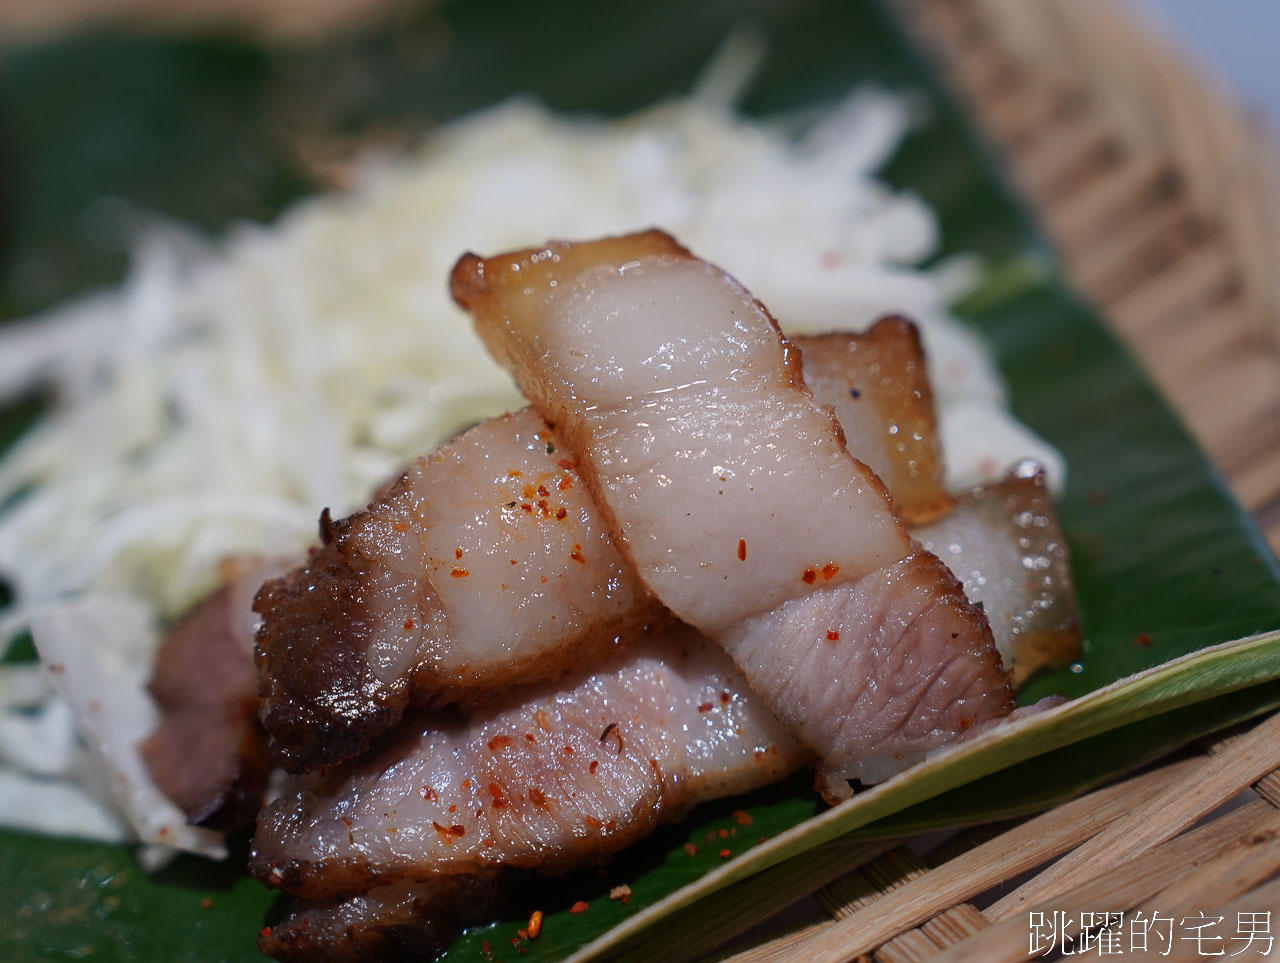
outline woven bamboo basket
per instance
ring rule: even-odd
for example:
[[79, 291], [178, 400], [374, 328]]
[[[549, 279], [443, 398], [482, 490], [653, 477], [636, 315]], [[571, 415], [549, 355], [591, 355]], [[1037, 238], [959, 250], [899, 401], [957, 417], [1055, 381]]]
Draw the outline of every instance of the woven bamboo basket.
[[[890, 9], [960, 100], [1059, 253], [1071, 280], [1143, 362], [1275, 547], [1280, 545], [1280, 276], [1280, 161], [1263, 131], [1147, 29], [1106, 0], [893, 0]], [[1280, 914], [1280, 721], [1276, 715], [1246, 731], [1206, 740], [1148, 770], [1019, 823], [973, 828], [939, 842], [920, 839], [857, 847], [829, 875], [759, 887], [759, 906], [743, 906], [743, 921], [789, 906], [776, 925], [691, 951], [743, 963], [770, 960], [989, 963], [1071, 955], [1187, 960], [1239, 953], [1238, 958], [1264, 958]]]
[[[1280, 163], [1263, 133], [1192, 67], [1107, 0], [889, 0], [889, 9], [958, 96], [1059, 253], [1072, 281], [1127, 342], [1189, 425], [1275, 548], [1280, 546], [1280, 271]], [[1280, 935], [1280, 793], [1280, 718], [1279, 714], [1246, 729], [1201, 741], [1134, 775], [1028, 819], [907, 840], [832, 843], [802, 878], [771, 871], [752, 879], [733, 918], [714, 920], [698, 937], [671, 952], [672, 959], [867, 961], [902, 963], [935, 959], [981, 963], [1073, 955], [1195, 960], [1218, 954], [1248, 959], [1270, 955], [1270, 934]], [[236, 3], [211, 3], [217, 22], [248, 20], [259, 30], [286, 33], [299, 4]], [[53, 33], [65, 24], [37, 2], [10, 6], [10, 26]], [[332, 0], [320, 6], [340, 20], [352, 9], [380, 6]], [[253, 11], [285, 11], [264, 25]], [[131, 13], [155, 4], [120, 0]], [[1142, 952], [1133, 921], [1144, 920]]]
[[891, 9], [949, 82], [1055, 246], [1073, 282], [1097, 307], [1149, 370], [1275, 547], [1280, 546], [1280, 301], [1280, 159], [1265, 131], [1219, 93], [1205, 76], [1108, 0], [894, 0]]

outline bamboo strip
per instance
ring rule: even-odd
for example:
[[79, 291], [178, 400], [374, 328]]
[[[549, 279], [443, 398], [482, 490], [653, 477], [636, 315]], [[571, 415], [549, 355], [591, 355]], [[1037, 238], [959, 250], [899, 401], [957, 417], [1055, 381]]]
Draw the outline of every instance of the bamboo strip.
[[[1213, 858], [1223, 847], [1251, 829], [1262, 818], [1270, 819], [1275, 813], [1265, 801], [1256, 800], [1249, 804], [1154, 848], [1112, 869], [1104, 875], [1086, 878], [1072, 889], [1052, 894], [1049, 899], [1023, 905], [1020, 912], [999, 920], [976, 936], [945, 950], [934, 958], [939, 963], [1013, 963], [1041, 955], [1031, 945], [1029, 937], [1031, 914], [1044, 914], [1043, 919], [1059, 919], [1060, 933], [1075, 934], [1082, 912], [1124, 912], [1150, 898], [1169, 878], [1171, 867], [1177, 867], [1179, 872], [1202, 865]], [[813, 960], [836, 961], [840, 957], [825, 954]], [[830, 930], [824, 930], [812, 937], [814, 941], [822, 939]]]
[[733, 957], [734, 963], [780, 959], [797, 952], [806, 955], [818, 945], [830, 946], [829, 939], [848, 939], [850, 933], [858, 937], [858, 948], [849, 951], [851, 956], [870, 949], [1002, 881], [1029, 870], [1094, 836], [1133, 808], [1162, 793], [1167, 788], [1212, 762], [1191, 758], [1103, 788], [1051, 810], [958, 857], [924, 877], [903, 886], [817, 933], [800, 941], [782, 940], [754, 947]]
[[[1273, 267], [1280, 247], [1280, 169], [1273, 144], [1250, 118], [1230, 104], [1201, 75], [1168, 51], [1166, 44], [1113, 4], [1090, 0], [1043, 0], [1032, 5], [1011, 0], [944, 0], [924, 5], [899, 0], [895, 7], [909, 9], [918, 35], [936, 50], [953, 47], [946, 34], [967, 20], [978, 20], [985, 44], [967, 68], [971, 72], [996, 72], [1017, 78], [1015, 89], [1002, 89], [999, 98], [968, 98], [979, 115], [1000, 119], [985, 126], [1019, 157], [1027, 152], [1027, 139], [1000, 114], [1033, 97], [1043, 103], [1061, 102], [1065, 98], [1088, 104], [1080, 114], [1112, 132], [1126, 157], [1163, 157], [1177, 173], [1181, 192], [1204, 217], [1221, 225], [1226, 246], [1244, 282], [1244, 296], [1252, 327], [1280, 337], [1280, 279]], [[1039, 112], [1049, 142], [1073, 126], [1053, 122], [1052, 112]], [[1046, 195], [1032, 191], [1031, 196], [1043, 206]], [[932, 10], [930, 17], [918, 14], [922, 5]], [[942, 65], [955, 70], [953, 57]]]
[[1143, 360], [1164, 379], [1194, 377], [1205, 361], [1215, 355], [1244, 344], [1265, 356], [1266, 346], [1256, 343], [1261, 339], [1248, 328], [1244, 307], [1238, 299], [1229, 299], [1209, 309], [1192, 323], [1182, 324], [1175, 337], [1152, 339], [1142, 345]]
[[[1089, 149], [1090, 142], [1097, 143], [1107, 139], [1109, 134], [1098, 121], [1078, 90], [1047, 85], [1024, 79], [1022, 84], [1030, 86], [1034, 97], [1044, 103], [1063, 105], [1059, 110], [1045, 112], [1044, 123], [1034, 124], [1029, 121], [1023, 131], [1025, 142], [1017, 155], [1011, 159], [1017, 163], [1031, 166], [1033, 174], [1040, 170], [1044, 176], [1061, 164], [1063, 154], [1078, 156]], [[985, 115], [987, 107], [984, 102], [982, 109]]]
[[[752, 928], [749, 933], [740, 934], [740, 938], [721, 945], [708, 955], [700, 954], [697, 958], [707, 963], [728, 958], [745, 946], [785, 939], [799, 940], [831, 925], [831, 918], [823, 908], [815, 903], [798, 913], [796, 905], [787, 907], [787, 913], [774, 920]], [[664, 950], [661, 955], [664, 963], [670, 958], [670, 953]]]
[[1003, 920], [1097, 875], [1101, 871], [1167, 840], [1280, 765], [1280, 713], [1267, 718], [1236, 743], [1210, 759], [1110, 826], [985, 911], [990, 920]]
[[[1211, 455], [1232, 450], [1239, 442], [1240, 435], [1249, 425], [1270, 420], [1280, 425], [1280, 378], [1274, 377], [1272, 361], [1264, 355], [1246, 349], [1208, 368], [1203, 368], [1194, 376], [1186, 376], [1181, 379], [1168, 378], [1169, 391], [1188, 404], [1186, 419]], [[1213, 403], [1190, 407], [1194, 398], [1213, 399]]]
[[1095, 298], [1104, 302], [1115, 300], [1131, 291], [1160, 267], [1191, 248], [1196, 234], [1195, 214], [1182, 203], [1165, 203], [1147, 209], [1118, 226], [1103, 240], [1076, 250], [1066, 249], [1063, 254], [1079, 284]]
[[1221, 211], [1234, 186], [1231, 182], [1231, 166], [1226, 156], [1238, 142], [1237, 132], [1224, 123], [1225, 115], [1222, 104], [1212, 97], [1204, 77], [1191, 74], [1180, 59], [1148, 57], [1146, 70], [1151, 94], [1151, 107], [1162, 118], [1158, 134], [1165, 138], [1169, 150], [1178, 157], [1185, 172], [1189, 194], [1208, 210]]
[[920, 31], [932, 39], [934, 48], [933, 53], [940, 60], [952, 66], [957, 46], [962, 42], [965, 35], [961, 18], [963, 12], [960, 4], [921, 2], [917, 0], [903, 0], [903, 10], [910, 9], [910, 13]]
[[885, 892], [891, 891], [925, 874], [928, 869], [908, 850], [901, 848], [887, 852], [860, 869], [834, 880], [813, 894], [834, 920], [843, 919], [872, 902]]
[[[963, 940], [990, 924], [972, 904], [962, 903], [944, 911], [919, 927], [901, 933], [878, 949], [874, 956], [877, 963], [916, 963], [930, 958], [941, 948]], [[993, 832], [991, 826], [980, 826], [957, 834], [948, 842], [965, 847], [953, 850], [958, 855], [979, 844], [971, 841], [979, 838], [983, 844], [999, 837], [1001, 832]], [[902, 855], [902, 865], [914, 865], [910, 874], [900, 874], [904, 882], [921, 877], [928, 872], [926, 865], [914, 857], [909, 850], [900, 849], [889, 855]], [[840, 913], [831, 913], [835, 920], [851, 915], [853, 907], [842, 907]], [[934, 866], [946, 860], [938, 860], [936, 850], [929, 853], [929, 863]], [[891, 889], [892, 884], [881, 886], [874, 899]], [[861, 905], [868, 905], [873, 900], [866, 900]]]
[[[1235, 911], [1242, 910], [1260, 911], [1269, 908], [1280, 909], [1280, 892], [1271, 899], [1271, 906], [1262, 905], [1267, 899], [1263, 889], [1251, 888], [1252, 884], [1242, 886], [1237, 882], [1229, 887], [1230, 893], [1213, 885], [1221, 870], [1210, 863], [1195, 872], [1194, 876], [1203, 876], [1210, 884], [1203, 897], [1198, 893], [1185, 892], [1181, 897], [1173, 897], [1178, 902], [1170, 902], [1169, 889], [1157, 895], [1129, 914], [1130, 923], [1139, 913], [1148, 921], [1163, 916], [1169, 928], [1166, 950], [1152, 949], [1150, 939], [1143, 940], [1147, 953], [1156, 953], [1167, 958], [1193, 958], [1174, 951], [1175, 945], [1181, 946], [1181, 940], [1175, 944], [1173, 929], [1175, 919], [1181, 921], [1185, 914], [1230, 913], [1233, 920]], [[1269, 818], [1272, 836], [1258, 842], [1271, 853], [1270, 859], [1274, 862], [1276, 849], [1275, 816]], [[1237, 852], [1243, 844], [1245, 855], [1255, 851], [1249, 846], [1259, 834], [1255, 831], [1237, 845], [1226, 850], [1224, 855]], [[1078, 955], [1093, 958], [1102, 955], [1096, 947]], [[1263, 871], [1253, 882], [1259, 882], [1270, 874]], [[1238, 897], [1229, 907], [1223, 907], [1223, 901]], [[1199, 898], [1205, 899], [1203, 903], [1196, 903]], [[1194, 958], [1204, 959], [1197, 953]], [[1123, 931], [1123, 923], [1118, 929]]]
[[1036, 66], [1048, 79], [1062, 85], [1077, 83], [1075, 67], [1062, 42], [1063, 25], [1059, 10], [1055, 10], [1052, 3], [1044, 3], [1040, 11], [1027, 11], [1022, 0], [978, 0], [976, 6], [984, 11], [984, 18], [999, 34], [1003, 43], [1016, 49], [1036, 50]]
[[1131, 338], [1146, 330], [1164, 327], [1178, 322], [1218, 300], [1229, 292], [1236, 277], [1231, 254], [1220, 245], [1206, 243], [1159, 272], [1150, 276], [1129, 293], [1105, 306], [1107, 313], [1121, 332]]
[[[1246, 723], [1202, 739], [1198, 742], [1209, 755], [1220, 755], [1237, 747], [1248, 734], [1250, 726]], [[1250, 789], [1274, 807], [1280, 808], [1280, 769], [1269, 773], [1251, 785]]]
[[[1246, 475], [1263, 461], [1280, 449], [1280, 417], [1273, 416], [1271, 412], [1264, 412], [1253, 422], [1238, 427], [1237, 443], [1224, 453], [1219, 468], [1228, 473], [1233, 489], [1239, 484], [1243, 484]], [[1272, 500], [1264, 495], [1257, 499], [1258, 509], [1254, 510], [1255, 520], [1261, 525], [1260, 515]], [[1280, 493], [1280, 476], [1269, 476], [1276, 485]], [[1253, 386], [1240, 386], [1245, 391]]]
[[953, 65], [957, 84], [965, 89], [966, 93], [973, 97], [988, 101], [997, 101], [1016, 92], [1017, 85], [1016, 76], [1007, 64], [988, 57], [963, 55], [956, 58]]
[[1019, 156], [1014, 172], [1015, 180], [1032, 195], [1048, 202], [1056, 196], [1066, 194], [1093, 172], [1108, 166], [1116, 145], [1114, 134], [1092, 115], [1087, 114], [1070, 124], [1057, 124]]
[[1143, 106], [1147, 100], [1146, 89], [1145, 38], [1135, 34], [1126, 21], [1101, 8], [1094, 0], [1071, 0], [1070, 6], [1057, 2], [1057, 15], [1064, 36], [1062, 42], [1068, 49], [1068, 59], [1086, 79], [1093, 91], [1106, 91], [1106, 97], [1098, 96], [1098, 109], [1115, 130], [1142, 135], [1150, 130], [1150, 121]]
[[[1212, 453], [1218, 468], [1226, 473], [1234, 491], [1243, 474], [1253, 466], [1280, 448], [1280, 416], [1270, 410], [1263, 410], [1256, 414], [1253, 421], [1235, 426], [1235, 444], [1214, 446], [1216, 454]], [[1280, 371], [1274, 377], [1268, 378], [1263, 385], [1239, 383], [1234, 390], [1242, 392], [1264, 392], [1275, 391], [1280, 380]], [[1261, 524], [1259, 512], [1254, 511], [1255, 521]], [[1263, 497], [1259, 504], [1265, 506], [1269, 499]], [[1280, 488], [1280, 476], [1274, 480]], [[1280, 544], [1272, 547], [1280, 551]]]
[[1153, 898], [1152, 902], [1179, 912], [1219, 906], [1242, 895], [1280, 871], [1280, 812], [1273, 811], [1252, 828], [1246, 837], [1229, 846], [1207, 863], [1177, 879]]
[[[623, 953], [621, 960], [649, 961], [660, 957], [667, 963], [699, 959], [741, 933], [756, 926], [792, 903], [809, 895], [832, 880], [873, 860], [895, 846], [899, 840], [860, 841], [838, 839], [825, 845], [798, 855], [772, 868], [699, 900], [694, 910], [696, 922], [683, 925], [679, 916], [659, 933], [647, 936]], [[679, 939], [673, 939], [673, 931], [679, 932]]]
[[919, 929], [912, 929], [904, 932], [880, 947], [873, 955], [874, 963], [918, 963], [931, 958], [937, 954], [939, 947]]
[[1068, 119], [1080, 106], [1078, 99], [1061, 90], [1037, 82], [1015, 67], [1018, 82], [1010, 86], [998, 100], [985, 103], [980, 122], [987, 132], [1014, 150], [1029, 149], [1040, 132]]
[[976, 907], [969, 903], [961, 903], [922, 925], [922, 929], [938, 947], [946, 947], [973, 936], [991, 925], [990, 921]]
[[[1280, 915], [1280, 877], [1245, 894], [1230, 904], [1214, 911], [1222, 916], [1229, 927], [1231, 921], [1235, 921], [1238, 929], [1239, 913], [1249, 913], [1270, 912], [1272, 919]], [[1208, 957], [1190, 941], [1181, 939], [1165, 959], [1169, 963], [1202, 963]], [[1224, 956], [1236, 956], [1241, 959], [1254, 959], [1262, 956], [1257, 947], [1245, 955], [1247, 947], [1240, 947], [1232, 954], [1226, 948], [1234, 944], [1235, 936], [1230, 939], [1225, 939], [1223, 944]], [[1217, 949], [1216, 945], [1210, 944], [1210, 948]], [[1264, 939], [1259, 945], [1266, 944]], [[1272, 936], [1276, 935], [1272, 929]]]
[[924, 858], [928, 865], [935, 868], [949, 861], [993, 840], [1026, 821], [1026, 816], [1015, 819], [969, 827], [948, 836], [926, 852]]
[[[964, 940], [991, 924], [971, 903], [959, 903], [934, 917], [915, 929], [899, 934], [879, 949], [874, 956], [877, 963], [894, 963], [930, 959], [939, 949]], [[1011, 828], [1011, 823], [981, 825], [955, 834], [927, 854], [928, 863], [935, 867], [986, 843], [996, 839]], [[922, 934], [928, 943], [920, 942], [914, 934]]]
[[1102, 243], [1131, 219], [1140, 216], [1152, 207], [1166, 203], [1169, 198], [1169, 167], [1167, 161], [1159, 157], [1132, 157], [1112, 175], [1083, 186], [1069, 204], [1060, 204], [1045, 211], [1045, 220], [1051, 235], [1064, 251], [1074, 252], [1087, 245]]
[[937, 955], [938, 950], [962, 941], [974, 935], [991, 924], [972, 904], [962, 903], [945, 911], [919, 927], [905, 931], [887, 942], [874, 953], [876, 963], [919, 963]]

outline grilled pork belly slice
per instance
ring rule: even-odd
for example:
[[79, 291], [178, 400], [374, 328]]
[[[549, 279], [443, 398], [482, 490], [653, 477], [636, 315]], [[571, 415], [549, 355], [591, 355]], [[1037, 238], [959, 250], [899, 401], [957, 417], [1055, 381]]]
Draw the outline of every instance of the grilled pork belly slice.
[[1015, 686], [1020, 684], [1041, 667], [1064, 667], [1078, 655], [1080, 638], [1066, 542], [1059, 528], [1043, 471], [1032, 462], [1017, 466], [1004, 482], [979, 488], [958, 500], [952, 513], [940, 520], [912, 531], [925, 548], [941, 557], [963, 582], [967, 598], [983, 606], [1005, 665], [1012, 669]]
[[271, 766], [265, 735], [257, 721], [256, 681], [252, 656], [256, 620], [249, 605], [262, 579], [280, 569], [247, 562], [232, 567], [228, 581], [192, 608], [173, 628], [158, 651], [149, 689], [161, 712], [156, 731], [139, 749], [157, 786], [185, 813], [190, 824], [226, 831], [251, 824], [260, 806]]
[[[259, 640], [262, 716], [278, 760], [291, 771], [303, 771], [356, 755], [378, 734], [395, 723], [410, 704], [435, 708], [454, 701], [467, 704], [518, 683], [554, 678], [647, 634], [670, 619], [621, 559], [566, 452], [542, 417], [528, 409], [478, 426], [419, 461], [362, 512], [323, 527], [324, 545], [306, 565], [266, 586], [256, 606], [264, 618]], [[832, 334], [800, 339], [806, 369], [817, 371], [817, 401], [835, 409], [862, 458], [888, 472], [895, 501], [918, 517], [944, 503], [931, 398], [914, 327], [902, 319], [887, 319], [864, 334]]]
[[679, 617], [715, 637], [747, 615], [768, 611], [814, 584], [840, 584], [911, 554], [911, 542], [902, 523], [892, 515], [883, 483], [849, 455], [834, 417], [817, 404], [801, 378], [799, 354], [788, 346], [763, 308], [728, 275], [693, 257], [657, 231], [590, 244], [558, 245], [488, 259], [465, 256], [452, 273], [454, 297], [474, 314], [478, 331], [490, 350], [511, 369], [535, 408], [556, 425], [619, 546], [654, 593]]
[[695, 803], [771, 783], [809, 760], [715, 645], [683, 628], [571, 681], [531, 687], [462, 720], [406, 720], [381, 748], [340, 766], [294, 778], [282, 796], [260, 814], [249, 868], [260, 881], [312, 902], [336, 902], [391, 883], [460, 875], [486, 877], [502, 866], [560, 873], [624, 848]]
[[861, 335], [840, 332], [795, 339], [802, 353], [804, 379], [818, 403], [832, 407], [844, 433], [848, 451], [865, 464], [884, 482], [892, 497], [895, 513], [910, 525], [927, 523], [947, 513], [952, 501], [944, 486], [944, 470], [932, 393], [918, 331], [913, 323], [899, 316], [882, 319]]
[[[696, 259], [662, 232], [652, 232], [576, 245], [558, 243], [483, 260], [466, 254], [454, 269], [450, 285], [456, 301], [473, 313], [481, 337], [541, 412], [555, 422], [620, 549], [656, 596], [682, 618], [722, 644], [779, 718], [822, 759], [821, 782], [832, 797], [844, 778], [881, 779], [958, 736], [967, 726], [1007, 715], [1015, 704], [985, 619], [944, 566], [927, 559], [907, 566], [919, 578], [896, 578], [894, 567], [916, 551], [877, 477], [847, 452], [839, 426], [815, 401], [800, 376], [798, 360], [763, 307], [727, 274]], [[929, 711], [927, 732], [882, 733], [875, 720], [855, 715], [858, 679], [805, 675], [838, 668], [823, 646], [861, 647], [900, 636], [878, 646], [894, 653], [902, 670], [883, 674], [882, 705], [905, 705], [904, 721], [921, 698], [963, 693], [962, 709]], [[820, 705], [807, 700], [820, 687], [830, 697]], [[822, 588], [826, 604], [804, 598]]]
[[[849, 795], [842, 781], [854, 777], [865, 783], [881, 782], [967, 730], [974, 722], [991, 718], [993, 700], [1006, 707], [1003, 674], [979, 613], [967, 602], [960, 585], [937, 557], [921, 551], [868, 574], [856, 582], [801, 594], [769, 612], [750, 617], [732, 631], [734, 657], [754, 669], [752, 684], [757, 690], [774, 694], [781, 705], [807, 707], [792, 716], [792, 731], [803, 741], [825, 747], [827, 763], [820, 773], [820, 789], [836, 799]], [[777, 658], [778, 651], [790, 653], [795, 662]]]
[[264, 618], [258, 641], [261, 712], [277, 757], [288, 770], [300, 771], [353, 756], [399, 719], [411, 702], [431, 708], [559, 675], [579, 665], [606, 657], [616, 648], [672, 620], [623, 563], [564, 453], [557, 452], [549, 426], [527, 409], [478, 426], [415, 463], [384, 496], [347, 520], [322, 525], [323, 548], [304, 567], [265, 585], [254, 606]]

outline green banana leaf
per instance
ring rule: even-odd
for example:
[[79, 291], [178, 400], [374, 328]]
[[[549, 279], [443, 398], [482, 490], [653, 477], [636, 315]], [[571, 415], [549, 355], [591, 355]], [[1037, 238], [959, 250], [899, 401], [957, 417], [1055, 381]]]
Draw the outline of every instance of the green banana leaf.
[[[893, 161], [888, 178], [919, 193], [940, 213], [946, 253], [976, 251], [993, 267], [987, 284], [957, 308], [993, 345], [1018, 416], [1065, 451], [1071, 470], [1060, 513], [1071, 546], [1086, 643], [1078, 665], [1031, 680], [1023, 700], [1060, 692], [1077, 700], [976, 740], [839, 807], [827, 810], [802, 778], [744, 798], [702, 807], [605, 868], [527, 887], [510, 919], [462, 936], [446, 957], [559, 960], [572, 955], [695, 956], [709, 921], [767, 905], [780, 880], [811, 879], [870, 839], [1014, 815], [1051, 805], [1176, 745], [1280, 706], [1280, 567], [1206, 459], [1099, 320], [1066, 291], [1051, 259], [937, 85], [875, 3], [831, 0], [678, 3], [662, 0], [639, 6], [470, 0], [404, 12], [395, 29], [348, 37], [326, 49], [266, 50], [243, 41], [92, 36], [4, 55], [0, 75], [0, 317], [20, 316], [121, 276], [124, 252], [103, 227], [116, 197], [216, 231], [242, 218], [266, 219], [314, 187], [291, 147], [299, 136], [356, 134], [371, 127], [413, 130], [526, 90], [558, 109], [621, 113], [685, 91], [730, 28], [747, 22], [768, 38], [769, 56], [747, 94], [746, 109], [763, 114], [812, 111], [867, 80], [924, 91], [934, 116]], [[243, 874], [240, 855], [219, 866], [187, 858], [149, 877], [126, 848], [0, 832], [0, 929], [11, 960], [253, 960], [255, 935], [279, 911], [273, 896]], [[35, 399], [0, 416], [0, 447], [39, 415]], [[534, 907], [546, 913], [541, 938], [511, 945]], [[620, 882], [632, 888], [627, 903], [607, 896]]]

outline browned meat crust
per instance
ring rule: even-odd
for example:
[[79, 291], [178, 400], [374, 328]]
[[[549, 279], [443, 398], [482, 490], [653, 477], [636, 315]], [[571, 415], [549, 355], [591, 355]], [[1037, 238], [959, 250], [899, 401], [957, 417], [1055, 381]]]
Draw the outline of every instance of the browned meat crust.
[[[922, 524], [946, 514], [952, 502], [944, 486], [944, 469], [932, 390], [927, 374], [923, 350], [916, 325], [903, 317], [884, 317], [863, 334], [838, 332], [796, 339], [803, 353], [804, 379], [820, 403], [832, 406], [845, 432], [850, 451], [876, 472], [892, 495], [895, 512], [910, 525]], [[878, 416], [870, 419], [858, 409], [873, 405]], [[864, 434], [866, 427], [880, 431], [879, 438]]]
[[[646, 231], [598, 240], [589, 244], [575, 245], [554, 242], [538, 247], [509, 252], [488, 260], [470, 251], [461, 256], [452, 271], [449, 282], [451, 296], [459, 305], [473, 314], [484, 305], [491, 304], [497, 292], [516, 284], [540, 288], [557, 283], [560, 278], [573, 278], [585, 268], [601, 262], [624, 262], [652, 256], [694, 257], [690, 252], [664, 231], [655, 228]], [[476, 331], [498, 363], [508, 367], [517, 360], [510, 357], [507, 342], [487, 325], [477, 325]], [[506, 265], [516, 265], [515, 270], [488, 271], [486, 265], [499, 261]], [[513, 311], [521, 310], [525, 302], [517, 295], [505, 305]]]
[[997, 500], [1018, 531], [1027, 556], [1046, 559], [1049, 565], [1027, 578], [1027, 589], [1034, 599], [1015, 637], [1014, 652], [1014, 683], [1019, 685], [1042, 668], [1063, 668], [1080, 656], [1081, 633], [1075, 599], [1067, 542], [1061, 530], [1043, 470], [1013, 475], [1000, 484], [972, 493], [976, 502], [988, 497]]
[[289, 771], [301, 771], [350, 757], [362, 751], [373, 737], [394, 725], [403, 715], [411, 697], [410, 680], [405, 676], [388, 685], [379, 681], [366, 656], [370, 621], [365, 604], [365, 593], [369, 591], [370, 562], [347, 550], [341, 537], [348, 521], [331, 522], [326, 509], [320, 523], [322, 547], [307, 566], [265, 583], [254, 602], [254, 608], [263, 618], [256, 653], [263, 725], [271, 734], [272, 750], [278, 762]]
[[496, 878], [454, 877], [444, 883], [410, 884], [382, 888], [340, 903], [325, 905], [296, 905], [285, 919], [262, 932], [258, 944], [261, 951], [287, 963], [343, 963], [431, 959], [445, 949], [462, 926], [494, 917], [505, 894], [502, 876]]
[[[376, 620], [365, 602], [375, 587], [378, 561], [365, 557], [349, 534], [367, 512], [333, 523], [326, 512], [321, 521], [322, 546], [306, 566], [264, 584], [255, 602], [255, 610], [263, 616], [256, 653], [262, 724], [270, 734], [274, 759], [289, 772], [304, 772], [354, 757], [364, 751], [373, 739], [396, 724], [410, 706], [432, 710], [455, 704], [474, 709], [518, 684], [552, 679], [639, 641], [672, 624], [674, 619], [651, 598], [644, 601], [624, 624], [598, 624], [592, 632], [564, 639], [552, 661], [540, 652], [492, 664], [465, 677], [435, 671], [430, 664], [419, 662], [387, 683], [379, 678], [367, 657]], [[408, 578], [402, 579], [407, 591], [418, 591]], [[389, 573], [378, 571], [385, 592]]]
[[[1043, 470], [1029, 462], [1019, 466], [1002, 482], [981, 486], [956, 501], [955, 513], [913, 534], [936, 551], [948, 542], [954, 543], [949, 560], [965, 580], [966, 590], [974, 601], [982, 603], [1007, 660], [1011, 661], [1014, 686], [1018, 687], [1043, 667], [1063, 668], [1079, 656], [1081, 640], [1067, 542], [1060, 529]], [[1005, 540], [1012, 550], [1003, 556], [1004, 562], [986, 561], [966, 561], [966, 551], [981, 552], [983, 539], [972, 536], [975, 544], [967, 544], [954, 527], [958, 522], [964, 528], [980, 522], [988, 533], [985, 541]]]

